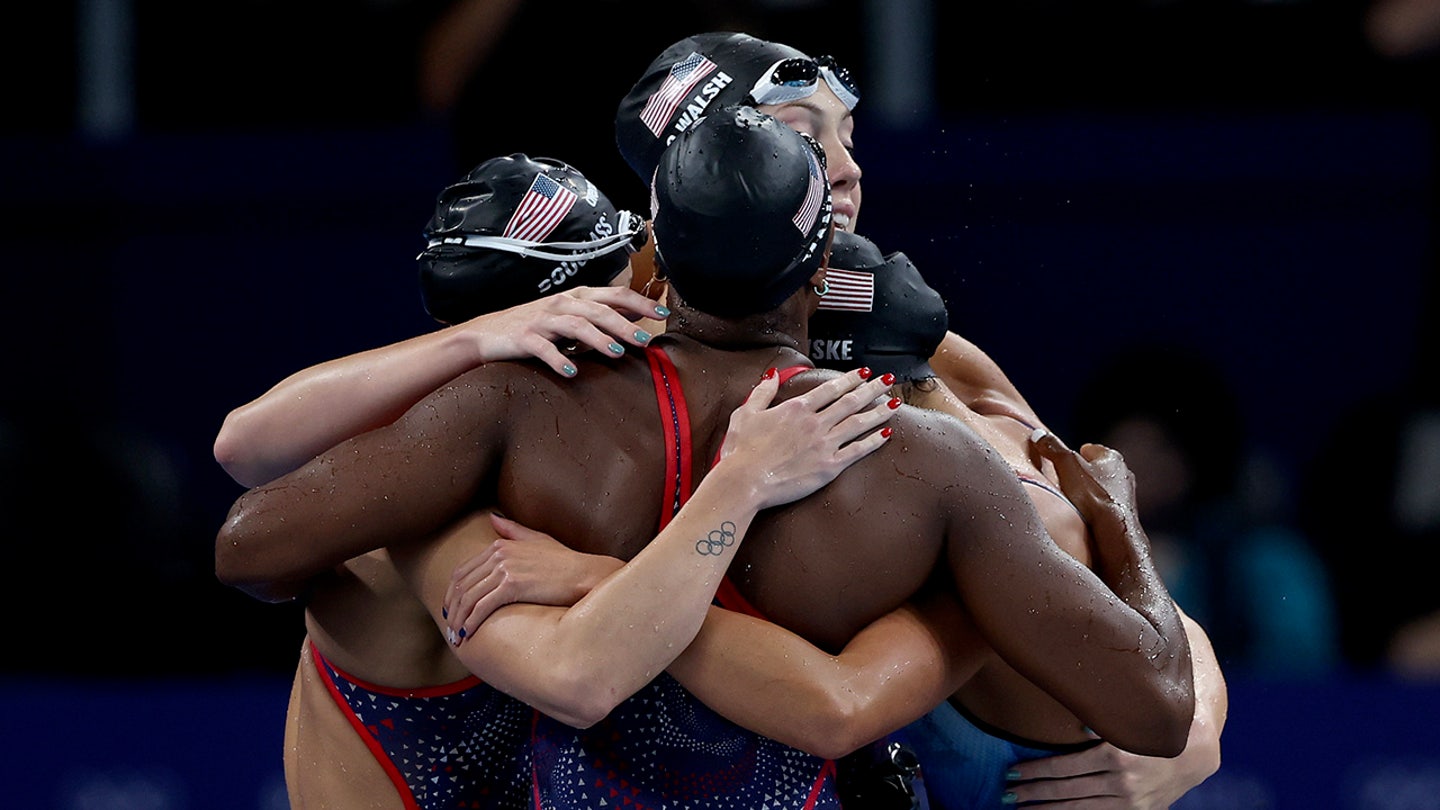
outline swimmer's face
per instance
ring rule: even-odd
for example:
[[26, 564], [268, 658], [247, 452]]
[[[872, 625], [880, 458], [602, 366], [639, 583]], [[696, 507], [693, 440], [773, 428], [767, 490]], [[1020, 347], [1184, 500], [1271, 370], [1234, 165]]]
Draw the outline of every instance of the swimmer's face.
[[814, 137], [824, 147], [827, 163], [827, 173], [831, 186], [835, 227], [854, 233], [861, 201], [861, 170], [853, 155], [854, 145], [853, 135], [854, 121], [852, 113], [825, 83], [820, 81], [815, 93], [802, 99], [779, 105], [763, 105], [757, 108], [796, 130]]

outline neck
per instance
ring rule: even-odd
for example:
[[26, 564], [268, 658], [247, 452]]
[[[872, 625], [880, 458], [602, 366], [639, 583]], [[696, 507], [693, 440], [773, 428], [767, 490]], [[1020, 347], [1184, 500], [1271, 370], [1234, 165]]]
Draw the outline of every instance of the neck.
[[799, 311], [801, 302], [793, 298], [775, 310], [739, 318], [725, 318], [701, 312], [672, 295], [672, 313], [667, 322], [667, 333], [684, 337], [713, 348], [726, 351], [740, 351], [769, 348], [790, 349], [804, 356], [808, 334], [806, 320]]

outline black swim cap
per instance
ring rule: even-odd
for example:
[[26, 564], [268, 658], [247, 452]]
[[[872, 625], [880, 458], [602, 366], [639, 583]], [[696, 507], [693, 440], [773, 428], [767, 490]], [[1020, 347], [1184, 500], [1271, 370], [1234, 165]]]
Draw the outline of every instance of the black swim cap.
[[696, 309], [724, 317], [737, 317], [772, 310], [802, 287], [821, 264], [831, 219], [831, 201], [821, 145], [770, 116], [744, 105], [717, 109], [677, 139], [661, 158], [652, 192], [656, 211], [653, 221], [657, 261], [677, 293]]
[[627, 211], [618, 211], [606, 196], [573, 167], [556, 160], [518, 154], [486, 160], [437, 197], [436, 210], [422, 232], [428, 245], [418, 257], [422, 301], [428, 313], [439, 321], [452, 324], [578, 286], [605, 286], [628, 264], [629, 251], [644, 243], [645, 233], [643, 219]]
[[845, 370], [864, 365], [879, 374], [892, 373], [902, 382], [935, 376], [928, 362], [948, 330], [948, 312], [939, 293], [927, 285], [916, 267], [902, 252], [883, 256], [875, 244], [859, 235], [837, 231], [833, 238], [826, 280], [830, 289], [809, 322], [810, 356], [817, 366]]
[[648, 187], [665, 147], [712, 110], [736, 104], [753, 104], [749, 90], [777, 61], [808, 56], [795, 48], [740, 33], [714, 32], [688, 37], [668, 47], [655, 59], [619, 105], [616, 118], [616, 139], [621, 155]]

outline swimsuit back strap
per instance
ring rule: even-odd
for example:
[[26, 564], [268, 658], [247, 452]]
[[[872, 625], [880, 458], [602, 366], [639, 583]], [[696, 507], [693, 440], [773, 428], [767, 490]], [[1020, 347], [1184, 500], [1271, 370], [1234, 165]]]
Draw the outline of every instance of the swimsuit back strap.
[[664, 433], [666, 471], [660, 525], [662, 529], [670, 522], [688, 497], [692, 487], [690, 425], [686, 402], [680, 384], [678, 372], [668, 355], [658, 347], [646, 347], [645, 352], [651, 371]]

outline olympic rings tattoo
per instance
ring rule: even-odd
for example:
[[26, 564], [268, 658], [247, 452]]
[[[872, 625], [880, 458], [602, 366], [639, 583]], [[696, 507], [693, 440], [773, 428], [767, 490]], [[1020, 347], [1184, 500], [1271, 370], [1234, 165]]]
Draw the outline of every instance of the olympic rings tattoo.
[[711, 530], [706, 537], [697, 540], [696, 549], [699, 554], [710, 556], [718, 556], [723, 554], [725, 548], [734, 545], [736, 526], [733, 522], [723, 521], [718, 529]]

